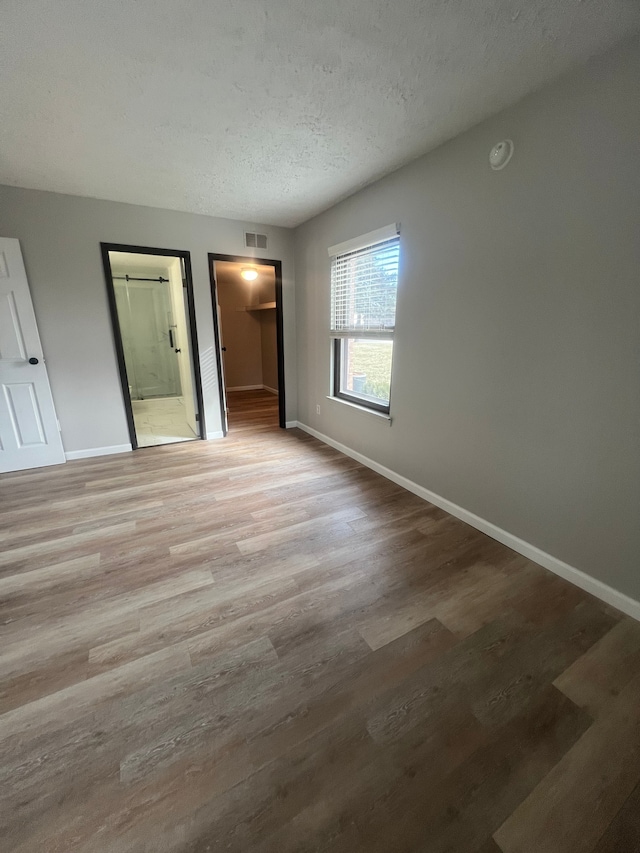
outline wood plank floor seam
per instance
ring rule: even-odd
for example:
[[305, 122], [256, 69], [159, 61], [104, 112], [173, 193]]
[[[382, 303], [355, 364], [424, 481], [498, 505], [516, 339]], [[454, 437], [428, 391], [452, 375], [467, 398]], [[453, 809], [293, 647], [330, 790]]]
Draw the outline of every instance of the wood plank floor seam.
[[226, 440], [178, 444], [0, 476], [0, 833], [2, 853], [420, 853], [640, 853], [640, 625], [300, 430], [279, 430], [276, 397], [264, 391], [229, 393], [230, 431]]

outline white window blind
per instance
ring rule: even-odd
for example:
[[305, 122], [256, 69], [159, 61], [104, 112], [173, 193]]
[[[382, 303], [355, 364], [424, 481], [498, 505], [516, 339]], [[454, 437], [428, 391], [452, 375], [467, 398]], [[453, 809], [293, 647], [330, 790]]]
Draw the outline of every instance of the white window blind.
[[395, 236], [390, 239], [333, 257], [331, 271], [331, 337], [392, 337], [394, 332], [399, 258], [399, 237]]

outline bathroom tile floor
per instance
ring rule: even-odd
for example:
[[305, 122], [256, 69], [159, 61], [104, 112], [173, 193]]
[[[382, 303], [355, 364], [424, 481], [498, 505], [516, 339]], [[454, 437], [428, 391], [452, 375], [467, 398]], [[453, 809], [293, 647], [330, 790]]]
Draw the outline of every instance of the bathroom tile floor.
[[132, 401], [137, 440], [140, 447], [146, 447], [164, 444], [194, 440], [198, 438], [187, 422], [183, 397], [171, 397]]

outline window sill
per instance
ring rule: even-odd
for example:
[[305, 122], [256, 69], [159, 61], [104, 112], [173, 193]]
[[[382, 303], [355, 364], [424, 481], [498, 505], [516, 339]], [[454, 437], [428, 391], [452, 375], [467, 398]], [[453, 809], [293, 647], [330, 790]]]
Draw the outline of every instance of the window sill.
[[380, 420], [386, 421], [390, 427], [393, 418], [388, 413], [379, 412], [357, 404], [331, 395], [327, 395], [327, 399], [331, 401], [355, 410], [365, 414], [370, 415]]

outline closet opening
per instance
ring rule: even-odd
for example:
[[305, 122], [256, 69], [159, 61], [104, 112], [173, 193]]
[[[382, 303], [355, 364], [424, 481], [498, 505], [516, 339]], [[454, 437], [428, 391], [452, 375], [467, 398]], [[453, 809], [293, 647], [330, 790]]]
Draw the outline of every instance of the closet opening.
[[218, 369], [220, 378], [220, 402], [224, 435], [245, 425], [278, 426], [285, 428], [285, 406], [281, 261], [209, 253], [209, 260]]

